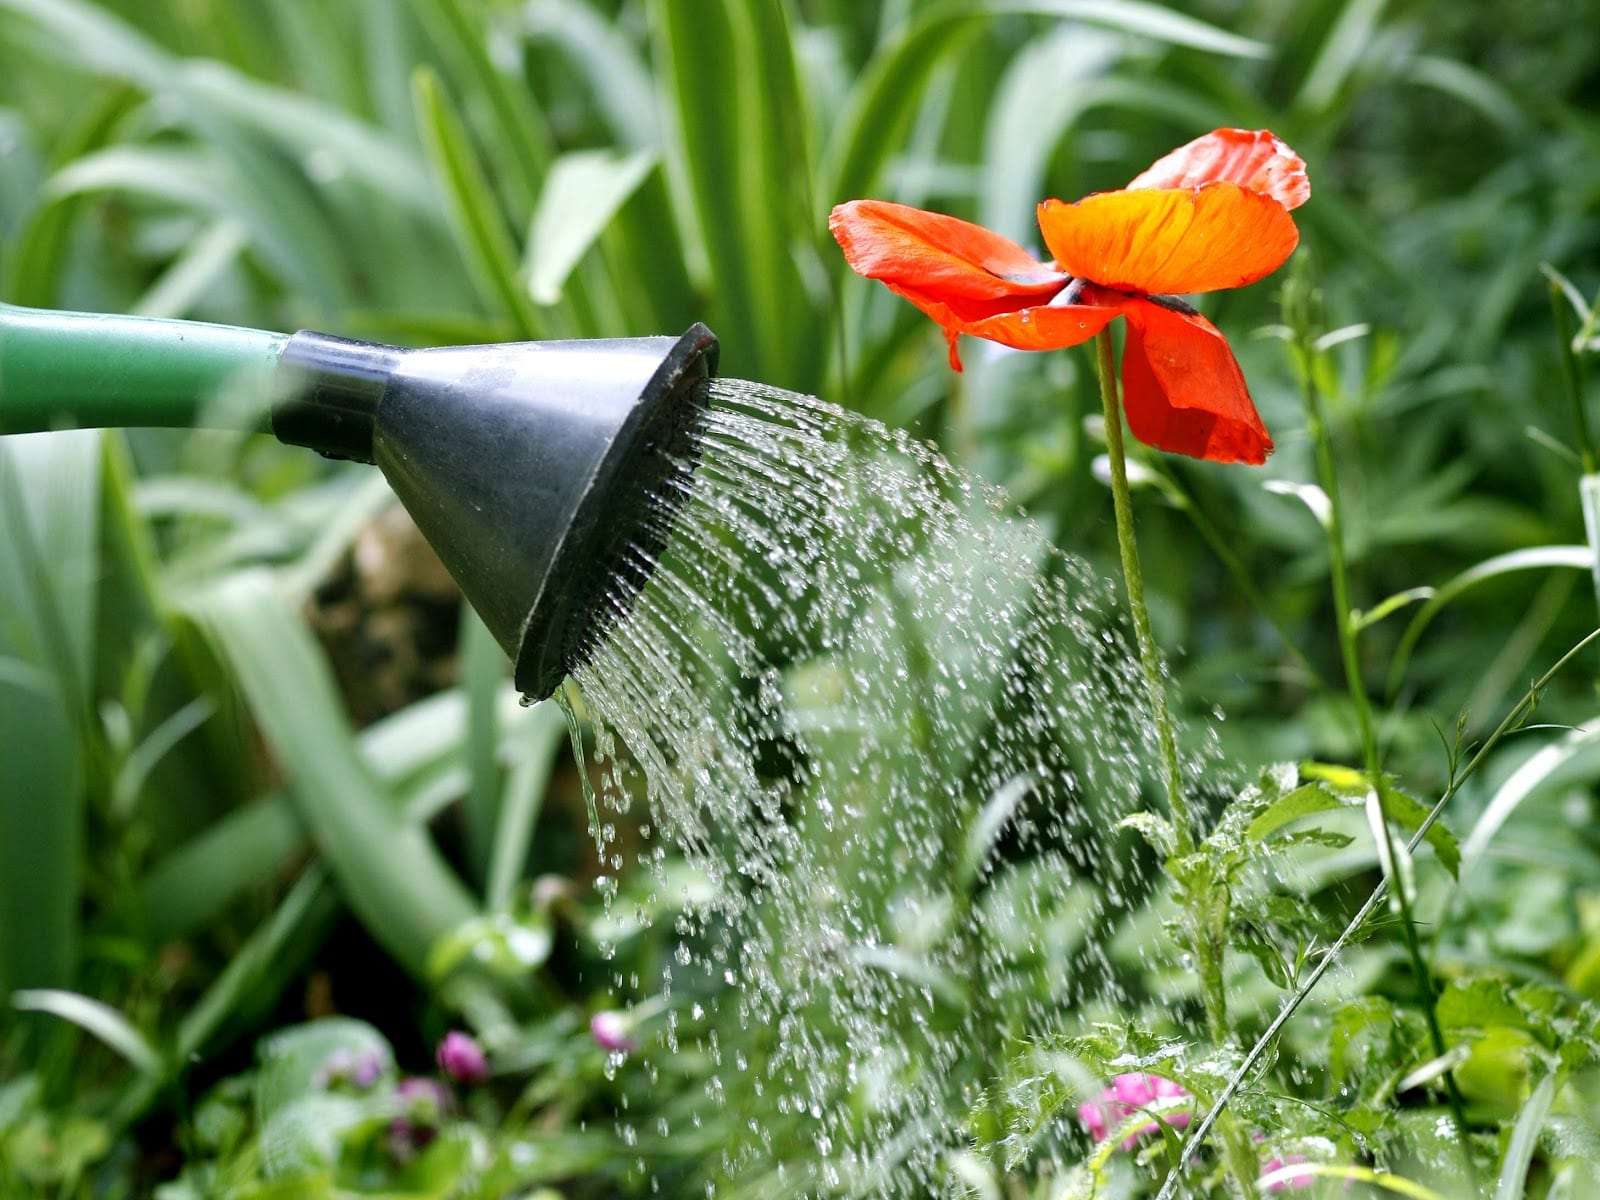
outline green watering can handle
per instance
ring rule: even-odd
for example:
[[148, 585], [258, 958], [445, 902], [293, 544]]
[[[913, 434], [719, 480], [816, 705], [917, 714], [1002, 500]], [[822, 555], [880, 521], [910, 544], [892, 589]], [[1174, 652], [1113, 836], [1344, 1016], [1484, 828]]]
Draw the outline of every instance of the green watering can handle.
[[267, 430], [274, 390], [271, 379], [289, 335], [199, 322], [40, 310], [0, 304], [0, 435], [66, 428], [131, 426], [202, 427]]

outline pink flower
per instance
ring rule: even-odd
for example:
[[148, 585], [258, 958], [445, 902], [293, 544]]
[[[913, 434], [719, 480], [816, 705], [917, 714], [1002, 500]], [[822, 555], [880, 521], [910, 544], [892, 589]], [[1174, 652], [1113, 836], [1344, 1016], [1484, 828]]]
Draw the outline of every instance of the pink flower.
[[[1159, 1101], [1189, 1096], [1189, 1092], [1176, 1082], [1153, 1074], [1128, 1073], [1116, 1076], [1112, 1082], [1096, 1099], [1085, 1103], [1078, 1108], [1079, 1119], [1097, 1143], [1105, 1140], [1113, 1130], [1138, 1111]], [[1158, 1131], [1159, 1127], [1154, 1120], [1134, 1130], [1123, 1142], [1123, 1149], [1132, 1149], [1140, 1136]], [[1170, 1126], [1181, 1129], [1189, 1125], [1193, 1114], [1185, 1111], [1175, 1111], [1162, 1116]]]
[[607, 1051], [620, 1052], [633, 1051], [637, 1046], [637, 1042], [629, 1034], [629, 1023], [624, 1014], [615, 1011], [607, 1010], [596, 1013], [591, 1019], [590, 1032], [595, 1042]]
[[462, 1084], [480, 1083], [488, 1077], [488, 1063], [483, 1050], [475, 1040], [464, 1032], [453, 1030], [446, 1034], [439, 1044], [436, 1053], [436, 1061], [439, 1069], [456, 1082]]
[[[1273, 1192], [1280, 1192], [1292, 1189], [1297, 1190], [1312, 1186], [1315, 1181], [1315, 1176], [1306, 1171], [1294, 1173], [1281, 1180], [1268, 1184], [1266, 1190]], [[1265, 1177], [1284, 1168], [1307, 1162], [1304, 1156], [1291, 1154], [1282, 1158], [1274, 1157], [1270, 1159], [1263, 1165], [1261, 1174]]]

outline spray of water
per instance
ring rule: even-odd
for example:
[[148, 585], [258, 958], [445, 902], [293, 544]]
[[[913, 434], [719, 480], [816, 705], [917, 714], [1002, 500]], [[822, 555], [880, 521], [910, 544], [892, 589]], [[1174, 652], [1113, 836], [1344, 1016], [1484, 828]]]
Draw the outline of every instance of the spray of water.
[[[722, 380], [612, 583], [612, 619], [575, 676], [592, 733], [597, 786], [591, 828], [610, 878], [641, 867], [663, 888], [683, 886], [667, 864], [687, 860], [704, 884], [678, 924], [676, 950], [655, 979], [614, 978], [618, 992], [666, 1012], [657, 1043], [643, 1049], [663, 1071], [685, 1056], [706, 1064], [706, 1094], [626, 1140], [693, 1136], [706, 1145], [705, 1194], [938, 1194], [948, 1190], [950, 1156], [967, 1143], [962, 1121], [991, 1094], [1004, 1056], [1029, 1042], [1116, 1015], [1119, 995], [1103, 932], [1148, 886], [1111, 847], [1119, 818], [1143, 805], [1154, 735], [1140, 709], [1141, 681], [1121, 631], [1115, 591], [927, 446], [813, 398]], [[616, 820], [641, 798], [648, 806], [638, 865], [619, 853]]]

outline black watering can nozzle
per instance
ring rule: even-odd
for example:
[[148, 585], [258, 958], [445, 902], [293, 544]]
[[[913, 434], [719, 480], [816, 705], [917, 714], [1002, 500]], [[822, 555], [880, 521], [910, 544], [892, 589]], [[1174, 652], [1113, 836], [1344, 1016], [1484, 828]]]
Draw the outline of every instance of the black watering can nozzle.
[[660, 485], [692, 454], [687, 434], [705, 404], [706, 383], [717, 371], [718, 341], [698, 323], [681, 337], [532, 342], [409, 350], [307, 332], [289, 336], [194, 323], [39, 312], [0, 305], [0, 433], [89, 424], [191, 424], [204, 413], [205, 390], [246, 383], [261, 393], [271, 431], [286, 443], [377, 466], [514, 664], [514, 684], [532, 698], [549, 696], [603, 628], [617, 561], [629, 545], [647, 541], [653, 498], [667, 493]]

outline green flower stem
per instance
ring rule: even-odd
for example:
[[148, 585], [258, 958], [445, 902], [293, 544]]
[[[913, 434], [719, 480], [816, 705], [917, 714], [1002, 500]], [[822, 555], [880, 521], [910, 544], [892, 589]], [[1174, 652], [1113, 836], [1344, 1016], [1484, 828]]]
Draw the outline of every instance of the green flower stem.
[[[1159, 652], [1154, 640], [1145, 599], [1142, 572], [1133, 522], [1120, 406], [1110, 333], [1103, 330], [1096, 338], [1096, 362], [1105, 421], [1117, 536], [1128, 606], [1133, 622], [1150, 711], [1157, 733], [1168, 806], [1175, 833], [1175, 854], [1185, 856], [1195, 852], [1194, 821], [1183, 793], [1181, 769]], [[1204, 904], [1189, 907], [1190, 938], [1200, 976], [1210, 1036], [1220, 1044], [1227, 1036], [1226, 997], [1222, 968], [1222, 942], [1227, 921], [1208, 920], [1205, 914], [1212, 906]]]
[[1173, 722], [1169, 711], [1159, 652], [1154, 640], [1145, 599], [1142, 572], [1133, 523], [1121, 418], [1110, 331], [1104, 330], [1096, 336], [1096, 360], [1105, 422], [1117, 536], [1128, 604], [1134, 627], [1152, 716], [1158, 737], [1169, 809], [1174, 824], [1178, 854], [1188, 854], [1194, 850], [1193, 824], [1184, 796]]
[[[1411, 961], [1434, 1052], [1442, 1057], [1447, 1051], [1437, 1014], [1433, 977], [1421, 945], [1407, 889], [1398, 875], [1400, 869], [1382, 785], [1380, 757], [1371, 705], [1361, 679], [1357, 643], [1345, 555], [1341, 495], [1332, 444], [1319, 396], [1310, 368], [1310, 347], [1301, 346], [1301, 373], [1308, 426], [1315, 449], [1319, 481], [1330, 505], [1325, 525], [1338, 636], [1349, 695], [1356, 714], [1367, 777], [1376, 794], [1385, 856], [1390, 871], [1396, 874], [1394, 893], [1398, 901], [1406, 946]], [[1443, 1075], [1452, 1113], [1463, 1139], [1467, 1131], [1463, 1103], [1452, 1071]]]

